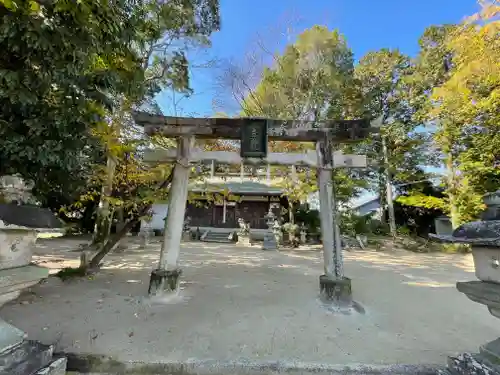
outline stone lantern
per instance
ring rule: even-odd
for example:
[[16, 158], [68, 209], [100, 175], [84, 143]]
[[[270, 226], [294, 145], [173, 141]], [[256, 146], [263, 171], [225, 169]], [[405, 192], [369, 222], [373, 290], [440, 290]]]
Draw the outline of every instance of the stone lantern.
[[265, 250], [277, 250], [278, 246], [273, 228], [276, 220], [276, 217], [274, 213], [270, 210], [264, 217], [266, 221], [268, 228], [264, 235], [264, 239], [262, 249]]
[[[50, 229], [62, 228], [61, 222], [47, 209], [43, 209], [34, 205], [19, 205], [18, 203], [25, 201], [26, 189], [18, 177], [10, 176], [0, 179], [0, 192], [5, 201], [11, 202], [0, 204], [0, 306], [18, 297], [24, 289], [36, 284], [48, 276], [48, 269], [40, 267], [31, 263], [33, 251], [38, 231]], [[26, 339], [27, 335], [22, 331], [6, 322], [0, 318], [0, 374], [27, 374], [64, 375], [66, 368], [66, 358], [53, 358], [53, 346]]]
[[[462, 244], [467, 244], [471, 246], [475, 269], [475, 274], [479, 281], [456, 282], [457, 290], [463, 293], [472, 301], [485, 305], [493, 316], [500, 318], [500, 220], [494, 221], [480, 221], [467, 223], [455, 229], [452, 235], [431, 235], [431, 237], [442, 242]], [[446, 372], [454, 374], [489, 375], [500, 374], [500, 338], [481, 346], [478, 353], [465, 353], [458, 356], [449, 358]]]

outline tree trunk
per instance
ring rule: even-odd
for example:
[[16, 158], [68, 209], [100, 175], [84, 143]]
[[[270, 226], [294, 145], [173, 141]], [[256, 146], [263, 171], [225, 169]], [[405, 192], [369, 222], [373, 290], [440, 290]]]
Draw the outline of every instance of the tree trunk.
[[152, 205], [147, 205], [136, 215], [130, 220], [125, 223], [120, 231], [117, 231], [114, 235], [110, 236], [108, 240], [102, 246], [98, 253], [94, 255], [92, 259], [89, 264], [89, 269], [94, 269], [98, 268], [102, 260], [118, 243], [140, 220], [140, 217], [146, 214]]
[[[152, 206], [152, 204], [146, 204], [129, 220], [127, 220], [119, 232], [118, 230], [114, 235], [110, 236], [106, 242], [100, 246], [96, 246], [95, 244], [91, 244], [88, 248], [100, 248], [96, 255], [95, 254], [90, 262], [88, 267], [92, 269], [98, 269], [102, 260], [115, 246], [126, 234], [140, 222], [140, 218], [148, 213]], [[157, 189], [163, 189], [168, 187], [172, 180], [173, 176], [173, 169], [167, 178]]]
[[108, 155], [106, 169], [106, 180], [103, 185], [102, 188], [100, 200], [97, 212], [97, 216], [94, 231], [92, 245], [97, 245], [104, 244], [110, 233], [112, 222], [113, 213], [110, 208], [109, 199], [112, 195], [114, 175], [116, 170], [116, 163], [112, 157]]
[[385, 208], [387, 203], [387, 195], [386, 191], [387, 185], [385, 181], [385, 174], [383, 168], [379, 168], [378, 179], [378, 193], [379, 197], [380, 213], [380, 221], [385, 224], [387, 223], [387, 219], [386, 210]]
[[395, 218], [394, 205], [392, 191], [392, 187], [390, 171], [390, 167], [387, 146], [386, 137], [382, 135], [382, 148], [384, 163], [385, 184], [387, 209], [388, 213], [388, 221], [390, 230], [390, 234], [394, 237], [396, 236], [396, 225]]
[[294, 207], [294, 205], [292, 201], [290, 200], [288, 201], [289, 217], [289, 221], [291, 225], [295, 224]]
[[456, 200], [457, 182], [457, 178], [454, 167], [453, 163], [453, 159], [452, 155], [447, 155], [446, 159], [447, 181], [448, 187], [446, 192], [448, 197], [450, 208], [450, 218], [453, 230], [455, 229], [460, 225], [460, 220], [459, 213]]

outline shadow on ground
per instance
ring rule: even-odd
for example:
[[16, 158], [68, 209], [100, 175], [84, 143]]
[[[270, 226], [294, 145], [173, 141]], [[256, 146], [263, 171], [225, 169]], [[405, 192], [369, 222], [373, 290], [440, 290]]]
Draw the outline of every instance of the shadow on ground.
[[[346, 274], [353, 279], [354, 298], [367, 310], [365, 315], [336, 315], [325, 310], [317, 300], [318, 278], [322, 271], [322, 253], [316, 250], [263, 251], [258, 248], [240, 248], [227, 244], [189, 243], [183, 245], [181, 265], [184, 271], [180, 294], [161, 305], [151, 304], [146, 297], [150, 271], [155, 267], [159, 254], [159, 243], [153, 243], [148, 249], [140, 249], [136, 240], [131, 239], [127, 251], [108, 255], [102, 272], [93, 277], [63, 282], [54, 278], [34, 288], [19, 300], [3, 308], [1, 315], [29, 333], [31, 337], [56, 344], [59, 350], [110, 355], [122, 360], [157, 361], [199, 359], [297, 360], [338, 364], [357, 363], [385, 364], [404, 363], [444, 363], [446, 355], [477, 349], [479, 345], [500, 335], [500, 329], [495, 319], [483, 308], [469, 301], [453, 288], [455, 281], [473, 279], [471, 255], [414, 254], [402, 251], [395, 252], [353, 251], [345, 253]], [[55, 270], [78, 262], [78, 253], [70, 250], [78, 246], [78, 242], [65, 243], [62, 238], [41, 242], [34, 261]]]

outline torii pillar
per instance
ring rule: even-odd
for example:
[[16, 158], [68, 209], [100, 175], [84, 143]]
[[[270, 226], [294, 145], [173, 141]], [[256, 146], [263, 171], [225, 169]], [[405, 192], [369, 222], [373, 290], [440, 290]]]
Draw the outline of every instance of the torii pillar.
[[149, 285], [148, 294], [152, 297], [160, 296], [167, 292], [177, 292], [179, 288], [180, 277], [182, 272], [178, 265], [186, 205], [188, 193], [188, 186], [191, 167], [189, 164], [190, 154], [194, 145], [195, 136], [183, 136], [178, 139], [177, 144], [177, 158], [173, 172], [173, 177], [168, 199], [168, 208], [163, 239], [158, 266], [152, 271]]
[[324, 263], [324, 274], [320, 276], [319, 282], [320, 286], [320, 296], [323, 301], [327, 303], [332, 303], [338, 307], [349, 307], [353, 306], [351, 280], [344, 276], [343, 263], [343, 254], [341, 241], [337, 222], [335, 196], [333, 186], [332, 171], [334, 167], [332, 149], [330, 144], [321, 141], [316, 143], [316, 149], [318, 157], [318, 183], [320, 210], [320, 217]]

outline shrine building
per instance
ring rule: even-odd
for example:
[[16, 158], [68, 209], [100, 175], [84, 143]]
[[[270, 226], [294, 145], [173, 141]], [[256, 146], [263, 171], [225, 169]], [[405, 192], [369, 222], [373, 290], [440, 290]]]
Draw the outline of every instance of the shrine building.
[[[270, 210], [278, 217], [282, 215], [282, 210], [288, 208], [288, 200], [283, 194], [283, 189], [277, 186], [279, 179], [271, 179], [269, 169], [265, 168], [259, 170], [255, 176], [249, 176], [245, 169], [242, 165], [240, 172], [220, 172], [212, 163], [210, 175], [201, 181], [191, 183], [188, 187], [188, 200], [186, 204], [186, 215], [190, 221], [188, 225], [193, 229], [199, 228], [202, 232], [207, 230], [228, 232], [239, 228], [238, 219], [242, 219], [249, 223], [252, 232], [264, 230], [268, 228], [265, 217]], [[150, 226], [155, 231], [163, 231], [164, 220], [168, 213], [168, 202], [156, 202], [153, 206], [153, 216]]]
[[271, 186], [263, 182], [253, 181], [225, 181], [212, 179], [203, 183], [195, 184], [189, 187], [190, 197], [186, 209], [186, 216], [190, 217], [190, 226], [203, 228], [207, 227], [214, 228], [239, 228], [238, 219], [241, 218], [250, 224], [251, 229], [267, 229], [265, 215], [271, 210], [277, 214], [281, 213], [281, 208], [288, 206], [286, 198], [282, 196], [283, 192], [280, 188]]

